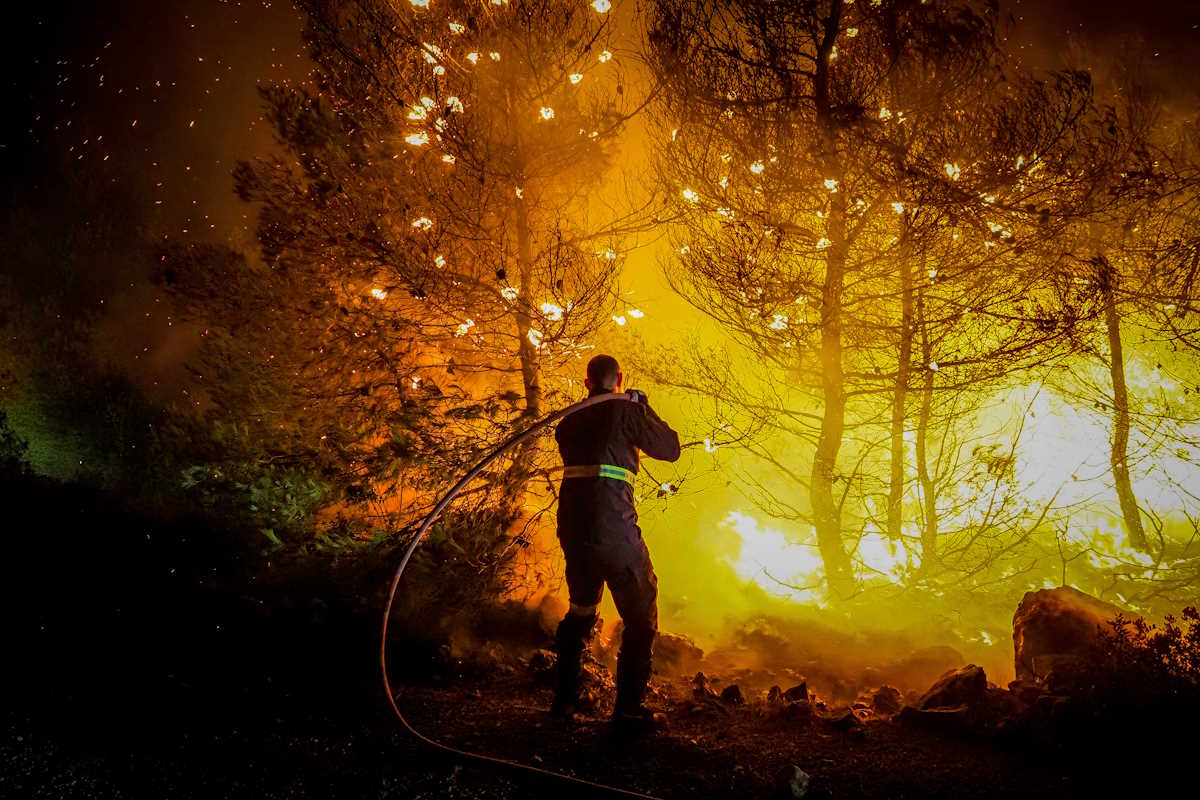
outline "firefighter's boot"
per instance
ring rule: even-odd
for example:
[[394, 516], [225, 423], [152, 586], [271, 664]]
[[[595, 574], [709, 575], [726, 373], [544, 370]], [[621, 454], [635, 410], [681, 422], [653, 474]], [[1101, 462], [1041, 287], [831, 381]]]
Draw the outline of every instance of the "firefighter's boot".
[[553, 715], [569, 718], [574, 715], [579, 699], [581, 687], [581, 669], [582, 657], [594, 626], [598, 618], [596, 614], [582, 615], [571, 612], [567, 614], [559, 624], [556, 634], [557, 663], [556, 670], [555, 697], [550, 711]]
[[618, 731], [636, 734], [649, 732], [664, 727], [664, 717], [655, 714], [645, 707], [644, 700], [651, 671], [651, 648], [654, 635], [653, 629], [642, 632], [635, 629], [626, 629], [623, 638], [621, 651], [618, 658], [617, 677], [617, 693], [613, 714], [613, 722]]

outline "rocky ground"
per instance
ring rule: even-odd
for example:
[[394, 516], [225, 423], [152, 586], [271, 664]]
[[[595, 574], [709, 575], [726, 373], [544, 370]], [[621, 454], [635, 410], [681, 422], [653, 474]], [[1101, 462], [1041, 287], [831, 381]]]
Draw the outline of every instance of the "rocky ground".
[[[580, 788], [438, 753], [401, 731], [378, 684], [373, 607], [328, 598], [306, 604], [266, 603], [247, 569], [209, 531], [167, 529], [106, 510], [91, 497], [23, 491], [1, 497], [10, 511], [25, 502], [38, 511], [36, 530], [26, 517], [12, 539], [2, 574], [9, 674], [0, 740], [0, 796], [8, 798], [371, 798], [513, 798], [581, 796]], [[1056, 699], [1038, 687], [995, 688], [979, 668], [957, 668], [919, 697], [879, 687], [855, 697], [817, 697], [793, 670], [753, 675], [731, 669], [699, 676], [691, 669], [656, 679], [652, 703], [669, 723], [667, 731], [632, 741], [615, 737], [604, 719], [611, 699], [611, 674], [599, 660], [590, 667], [595, 706], [572, 725], [547, 717], [553, 656], [529, 647], [493, 647], [466, 661], [399, 641], [393, 651], [400, 704], [418, 729], [454, 746], [665, 798], [726, 797], [952, 798], [1112, 796], [1120, 786], [1136, 797], [1176, 785], [1180, 769], [1073, 748]], [[663, 645], [664, 660], [687, 665], [677, 641]], [[347, 585], [346, 596], [370, 595]]]
[[[64, 685], [25, 684], [17, 704], [6, 708], [0, 772], [0, 793], [7, 797], [466, 797], [489, 798], [577, 796], [577, 789], [439, 755], [401, 733], [365, 674], [360, 684], [335, 674], [310, 674], [308, 686], [245, 669], [242, 682], [197, 673], [133, 674], [108, 682], [75, 679]], [[774, 797], [780, 780], [796, 779], [807, 791], [782, 796], [839, 797], [927, 797], [1074, 796], [1079, 787], [1072, 775], [1025, 752], [881, 721], [847, 723], [845, 716], [819, 714], [795, 701], [695, 699], [686, 685], [664, 687], [654, 704], [667, 713], [668, 732], [630, 741], [613, 735], [600, 710], [569, 725], [548, 718], [549, 689], [526, 670], [515, 669], [404, 686], [399, 700], [418, 729], [455, 746], [664, 797]], [[241, 649], [224, 657], [247, 665]]]

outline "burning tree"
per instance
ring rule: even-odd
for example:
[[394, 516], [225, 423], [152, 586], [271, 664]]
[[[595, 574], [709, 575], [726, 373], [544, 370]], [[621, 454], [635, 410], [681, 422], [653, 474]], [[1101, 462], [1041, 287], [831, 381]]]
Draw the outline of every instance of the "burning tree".
[[[926, 569], [936, 565], [943, 514], [975, 529], [993, 527], [994, 519], [970, 519], [974, 498], [949, 496], [979, 464], [962, 453], [993, 450], [978, 430], [978, 413], [1005, 378], [1050, 364], [1076, 351], [1079, 320], [1094, 312], [1064, 269], [1066, 259], [1056, 246], [1066, 215], [1075, 211], [1087, 188], [1080, 179], [1065, 180], [1058, 166], [1082, 148], [1081, 123], [1089, 112], [1090, 85], [1085, 76], [1065, 73], [1041, 81], [1012, 69], [999, 49], [994, 18], [897, 3], [883, 6], [874, 21], [876, 41], [862, 44], [880, 51], [891, 66], [886, 86], [877, 90], [880, 117], [863, 146], [874, 154], [875, 172], [890, 194], [896, 224], [889, 239], [886, 225], [861, 244], [892, 275], [876, 288], [879, 307], [872, 322], [881, 335], [856, 342], [857, 358], [864, 358], [872, 373], [857, 376], [869, 387], [871, 376], [878, 377], [880, 400], [890, 400], [885, 520], [875, 522], [893, 540], [900, 540], [908, 490], [905, 432], [912, 431], [921, 562]], [[868, 519], [876, 519], [870, 482], [864, 469], [863, 501]]]
[[[1102, 313], [1085, 360], [1075, 367], [1071, 391], [1079, 393], [1082, 407], [1093, 406], [1106, 416], [1110, 433], [1109, 466], [1128, 545], [1144, 553], [1151, 551], [1144, 518], [1154, 523], [1162, 546], [1162, 520], [1140, 503], [1132, 481], [1135, 463], [1150, 456], [1170, 458], [1191, 444], [1187, 430], [1198, 417], [1186, 407], [1195, 376], [1188, 360], [1173, 356], [1194, 330], [1196, 172], [1185, 130], [1164, 123], [1164, 111], [1158, 99], [1138, 84], [1135, 75], [1125, 74], [1102, 121], [1108, 138], [1119, 144], [1093, 177], [1097, 197], [1090, 212], [1078, 220], [1072, 230], [1075, 249]], [[1130, 363], [1147, 357], [1155, 361], [1153, 384], [1139, 398], [1130, 386]], [[1137, 433], [1144, 440], [1135, 448], [1130, 438]], [[1190, 499], [1186, 490], [1181, 498], [1185, 507]]]
[[[473, 2], [302, 2], [307, 21], [305, 36], [316, 66], [309, 84], [267, 86], [262, 95], [284, 153], [236, 168], [238, 194], [258, 206], [263, 266], [247, 265], [195, 292], [197, 318], [224, 317], [211, 364], [251, 354], [261, 369], [273, 370], [292, 397], [248, 398], [249, 406], [301, 439], [306, 450], [341, 464], [339, 475], [353, 475], [355, 498], [384, 502], [382, 511], [411, 519], [427, 486], [443, 480], [500, 433], [545, 410], [556, 369], [589, 349], [588, 337], [611, 319], [623, 235], [637, 226], [638, 212], [612, 213], [589, 196], [609, 167], [610, 144], [634, 110], [612, 51], [610, 15], [575, 2], [525, 0], [488, 4]], [[505, 478], [493, 482], [512, 513], [531, 474], [533, 451], [526, 448], [509, 464]]]
[[[922, 563], [935, 562], [939, 535], [937, 480], [947, 485], [962, 475], [957, 454], [939, 476], [931, 473], [926, 445], [932, 425], [942, 425], [943, 451], [958, 452], [962, 445], [944, 438], [1003, 377], [1073, 351], [1079, 317], [1091, 313], [1049, 244], [1080, 201], [1082, 181], [1058, 168], [1079, 151], [1078, 125], [1091, 97], [1086, 76], [1063, 74], [1047, 82], [1028, 79], [1003, 66], [993, 18], [968, 6], [933, 9], [919, 2], [799, 4], [661, 3], [651, 40], [654, 68], [669, 90], [659, 112], [672, 142], [664, 147], [662, 178], [675, 201], [680, 225], [675, 286], [774, 370], [765, 380], [792, 385], [745, 390], [755, 415], [767, 429], [811, 446], [811, 468], [804, 474], [761, 447], [758, 452], [807, 489], [810, 512], [774, 497], [770, 505], [812, 522], [831, 588], [844, 595], [852, 585], [851, 559], [846, 549], [847, 514], [856, 514], [862, 531], [879, 519], [868, 501], [877, 491], [864, 477], [882, 443], [889, 465], [883, 529], [900, 538], [906, 490], [905, 430], [915, 430]], [[864, 509], [846, 507], [857, 491]]]

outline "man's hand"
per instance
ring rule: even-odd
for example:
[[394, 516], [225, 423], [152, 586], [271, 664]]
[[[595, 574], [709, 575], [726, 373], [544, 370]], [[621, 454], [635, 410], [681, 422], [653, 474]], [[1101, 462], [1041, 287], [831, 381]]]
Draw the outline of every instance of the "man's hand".
[[640, 390], [630, 389], [625, 392], [632, 402], [638, 403], [644, 405], [648, 405], [648, 397], [646, 393]]

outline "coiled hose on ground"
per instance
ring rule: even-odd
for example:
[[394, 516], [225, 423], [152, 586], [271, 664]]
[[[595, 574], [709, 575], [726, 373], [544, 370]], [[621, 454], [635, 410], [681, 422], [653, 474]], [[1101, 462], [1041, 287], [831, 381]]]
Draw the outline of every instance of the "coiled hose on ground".
[[467, 751], [447, 745], [417, 731], [401, 712], [388, 677], [387, 660], [388, 626], [396, 594], [404, 572], [417, 548], [421, 544], [437, 517], [473, 479], [504, 452], [530, 438], [548, 425], [590, 406], [612, 401], [636, 401], [636, 395], [620, 393], [604, 393], [587, 398], [544, 417], [523, 431], [514, 435], [492, 450], [466, 473], [436, 504], [424, 520], [407, 547], [393, 577], [383, 613], [380, 646], [380, 665], [384, 690], [394, 712], [403, 727], [413, 736], [431, 747], [456, 756], [490, 765], [572, 784], [578, 789], [650, 800], [659, 800], [650, 795], [612, 786], [493, 756]]

